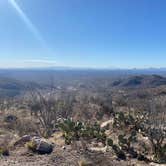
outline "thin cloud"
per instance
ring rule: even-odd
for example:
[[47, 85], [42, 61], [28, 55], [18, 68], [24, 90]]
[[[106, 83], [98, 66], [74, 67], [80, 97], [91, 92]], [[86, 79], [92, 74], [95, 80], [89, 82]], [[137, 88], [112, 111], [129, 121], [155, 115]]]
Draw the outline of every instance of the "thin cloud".
[[28, 59], [23, 61], [25, 62], [23, 63], [32, 63], [35, 64], [33, 63], [42, 64], [56, 64], [56, 61], [54, 60], [40, 59]]

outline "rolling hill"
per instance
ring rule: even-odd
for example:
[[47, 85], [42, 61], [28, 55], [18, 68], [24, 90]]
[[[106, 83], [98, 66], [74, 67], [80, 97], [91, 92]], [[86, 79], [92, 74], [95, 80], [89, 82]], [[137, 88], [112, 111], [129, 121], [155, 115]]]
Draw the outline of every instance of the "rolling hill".
[[114, 87], [123, 88], [142, 88], [157, 87], [162, 85], [166, 85], [166, 77], [165, 77], [158, 75], [141, 75], [139, 76], [132, 76], [128, 78], [117, 80], [112, 83], [113, 88]]

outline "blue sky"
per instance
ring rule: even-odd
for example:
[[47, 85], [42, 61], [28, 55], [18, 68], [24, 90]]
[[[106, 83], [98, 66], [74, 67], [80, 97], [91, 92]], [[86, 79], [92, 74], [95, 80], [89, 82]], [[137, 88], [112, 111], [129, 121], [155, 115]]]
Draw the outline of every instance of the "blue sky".
[[166, 0], [0, 0], [0, 67], [21, 67], [62, 66], [85, 67], [97, 67], [101, 68], [105, 67], [114, 68], [132, 68], [161, 67], [166, 67]]

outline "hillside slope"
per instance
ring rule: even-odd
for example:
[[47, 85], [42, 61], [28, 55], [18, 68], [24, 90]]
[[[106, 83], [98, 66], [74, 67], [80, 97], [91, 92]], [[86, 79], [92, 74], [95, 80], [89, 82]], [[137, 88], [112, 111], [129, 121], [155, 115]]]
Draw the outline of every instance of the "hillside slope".
[[22, 92], [28, 90], [30, 88], [34, 88], [39, 86], [35, 83], [29, 82], [24, 82], [20, 81], [10, 78], [4, 77], [0, 77], [0, 97], [12, 97], [18, 95]]
[[166, 78], [158, 75], [142, 75], [138, 76], [133, 76], [125, 79], [121, 79], [113, 82], [112, 85], [113, 87], [124, 88], [140, 88], [157, 87], [162, 85], [166, 85]]

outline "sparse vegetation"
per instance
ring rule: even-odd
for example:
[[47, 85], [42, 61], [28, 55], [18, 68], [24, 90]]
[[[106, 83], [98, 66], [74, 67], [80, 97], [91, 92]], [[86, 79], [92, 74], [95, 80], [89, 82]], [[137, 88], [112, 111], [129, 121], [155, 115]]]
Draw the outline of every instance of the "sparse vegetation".
[[70, 115], [72, 107], [73, 98], [70, 97], [72, 96], [57, 96], [53, 93], [55, 93], [53, 89], [52, 88], [50, 92], [44, 93], [40, 91], [36, 90], [31, 92], [31, 97], [29, 106], [31, 111], [31, 114], [35, 116], [39, 122], [41, 126], [39, 129], [40, 134], [45, 137], [51, 136], [55, 128], [55, 124], [57, 123], [57, 119], [64, 117], [64, 118]]
[[104, 130], [99, 127], [101, 126], [96, 123], [93, 125], [85, 124], [78, 121], [76, 121], [76, 122], [71, 119], [66, 119], [68, 120], [63, 120], [65, 121], [59, 124], [59, 128], [62, 130], [64, 138], [66, 143], [69, 144], [73, 141], [77, 141], [81, 138], [88, 140], [96, 138], [98, 142], [99, 141], [100, 141], [105, 144], [106, 137], [105, 132]]
[[154, 155], [154, 161], [161, 163], [165, 163], [166, 161], [166, 143], [164, 142], [166, 137], [166, 135], [165, 131], [158, 129], [152, 128], [148, 130], [148, 134], [147, 134], [152, 146], [152, 150]]
[[[135, 89], [127, 89], [117, 90], [117, 88], [109, 90], [106, 84], [104, 86], [98, 86], [90, 84], [88, 89], [86, 86], [74, 84], [77, 90], [73, 87], [68, 89], [62, 88], [66, 90], [58, 89], [54, 86], [51, 90], [50, 87], [30, 91], [20, 98], [0, 100], [0, 141], [2, 144], [0, 147], [0, 155], [9, 155], [9, 151], [15, 151], [21, 147], [29, 150], [24, 153], [36, 155], [39, 154], [53, 154], [51, 161], [55, 161], [54, 154], [63, 156], [66, 153], [73, 154], [76, 150], [80, 158], [75, 159], [77, 165], [88, 165], [90, 160], [96, 163], [102, 163], [107, 162], [107, 166], [117, 158], [120, 163], [122, 159], [125, 164], [128, 161], [141, 161], [145, 164], [148, 162], [166, 163], [166, 142], [165, 120], [166, 116], [165, 111], [165, 106], [166, 99], [163, 93], [163, 87], [160, 89], [155, 88]], [[3, 141], [9, 133], [14, 137], [8, 138], [8, 146], [4, 146]], [[95, 153], [97, 157], [91, 159], [91, 152]]]

